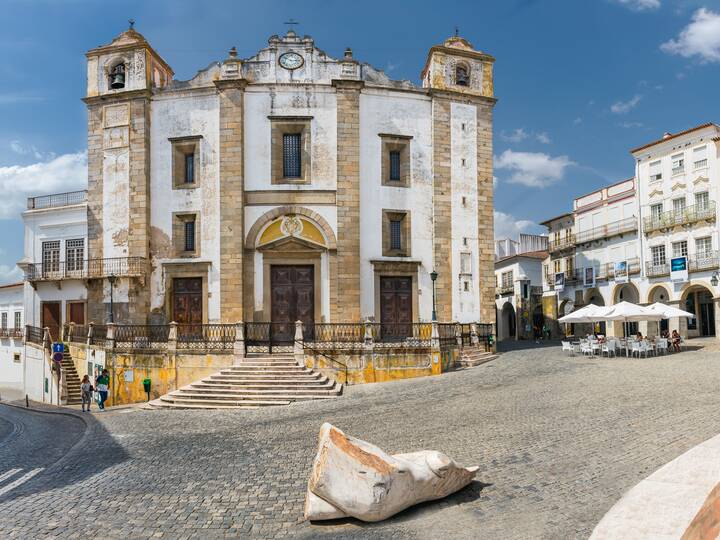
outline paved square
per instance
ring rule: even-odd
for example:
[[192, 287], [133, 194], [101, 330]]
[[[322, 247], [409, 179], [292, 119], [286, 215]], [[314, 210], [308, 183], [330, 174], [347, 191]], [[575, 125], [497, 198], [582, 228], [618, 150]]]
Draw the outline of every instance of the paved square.
[[[668, 461], [719, 432], [720, 353], [704, 350], [646, 359], [565, 357], [557, 347], [538, 348], [528, 343], [527, 348], [504, 353], [498, 360], [470, 370], [394, 383], [349, 387], [341, 399], [248, 411], [164, 411], [122, 410], [92, 415], [89, 433], [82, 439], [79, 420], [66, 416], [30, 414], [0, 405], [0, 437], [4, 437], [0, 474], [11, 468], [44, 467], [41, 473], [0, 497], [0, 538], [84, 537], [98, 533], [107, 538], [323, 537], [337, 538], [587, 538], [595, 524], [626, 490]], [[313, 526], [302, 519], [305, 484], [315, 450], [317, 433], [322, 421], [330, 421], [349, 434], [373, 442], [390, 453], [437, 448], [466, 465], [480, 465], [477, 482], [446, 500], [422, 505], [377, 525], [352, 521]], [[48, 447], [47, 436], [65, 449], [75, 444], [59, 463], [38, 462], [40, 451], [32, 453], [33, 463], [24, 464], [28, 438], [44, 437], [41, 447]], [[14, 422], [22, 426], [20, 435], [7, 424]]]

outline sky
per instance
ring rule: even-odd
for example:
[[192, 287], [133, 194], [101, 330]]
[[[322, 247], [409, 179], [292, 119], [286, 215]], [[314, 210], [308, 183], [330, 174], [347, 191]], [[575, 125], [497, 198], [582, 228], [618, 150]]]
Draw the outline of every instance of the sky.
[[185, 0], [99, 1], [81, 0], [1, 0], [0, 73], [0, 284], [22, 279], [15, 263], [22, 258], [23, 230], [20, 215], [29, 196], [83, 189], [86, 185], [86, 158], [85, 51], [110, 41], [128, 27], [127, 19], [134, 18], [136, 27], [173, 68], [177, 79], [187, 79], [212, 62], [224, 59], [230, 46], [236, 46], [240, 57], [249, 57], [265, 46], [270, 35], [285, 33], [290, 17], [300, 22], [296, 32], [313, 36], [316, 46], [339, 58], [346, 46], [352, 47], [355, 58], [386, 71], [390, 77], [417, 82], [429, 48], [453, 34], [456, 29], [478, 49], [495, 56], [495, 92], [498, 99], [494, 114], [495, 198], [495, 238], [514, 237], [521, 232], [543, 232], [538, 222], [570, 210], [573, 198], [635, 174], [629, 149], [660, 138], [665, 131], [675, 132], [710, 121], [720, 121], [716, 113], [720, 83], [720, 0], [425, 0], [301, 1]]

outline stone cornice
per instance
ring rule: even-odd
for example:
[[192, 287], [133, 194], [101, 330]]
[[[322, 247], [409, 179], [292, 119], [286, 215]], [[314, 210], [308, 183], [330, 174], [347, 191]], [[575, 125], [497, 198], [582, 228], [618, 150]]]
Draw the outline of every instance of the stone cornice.
[[248, 83], [247, 79], [221, 79], [213, 81], [215, 85], [220, 91], [227, 89], [231, 89], [235, 88], [237, 89], [244, 90]]
[[331, 83], [333, 87], [340, 88], [360, 90], [365, 86], [365, 82], [361, 80], [349, 79], [332, 79]]
[[498, 98], [469, 94], [462, 92], [445, 89], [428, 88], [427, 91], [429, 96], [433, 98], [441, 98], [448, 99], [455, 102], [463, 102], [463, 101], [476, 104], [481, 103], [490, 104], [494, 106]]
[[119, 93], [102, 95], [80, 98], [88, 105], [94, 105], [102, 103], [106, 104], [142, 98], [149, 99], [152, 97], [152, 92], [148, 89], [127, 91]]

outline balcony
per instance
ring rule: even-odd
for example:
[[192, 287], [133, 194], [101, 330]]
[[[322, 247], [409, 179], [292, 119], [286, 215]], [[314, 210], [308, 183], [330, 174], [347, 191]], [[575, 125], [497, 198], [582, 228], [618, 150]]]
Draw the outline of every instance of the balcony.
[[[715, 270], [720, 267], [720, 252], [715, 251], [710, 252], [695, 254], [688, 256], [688, 272], [691, 273], [704, 271]], [[666, 262], [662, 264], [653, 264], [647, 261], [646, 266], [646, 277], [653, 277], [666, 276], [670, 274], [670, 264]]]
[[62, 207], [83, 203], [87, 201], [87, 193], [86, 189], [81, 191], [77, 191], [58, 194], [54, 194], [45, 196], [33, 197], [27, 199], [27, 209], [31, 210]]
[[25, 279], [30, 282], [45, 281], [58, 281], [70, 279], [95, 279], [107, 277], [113, 275], [119, 277], [140, 277], [145, 275], [147, 268], [147, 259], [139, 257], [126, 257], [122, 258], [92, 259], [82, 261], [52, 262], [45, 264], [40, 263], [27, 265], [25, 272]]
[[530, 290], [530, 291], [531, 296], [542, 296], [543, 292], [543, 288], [544, 287], [540, 286], [531, 285]]
[[665, 276], [669, 275], [670, 271], [670, 267], [669, 263], [662, 263], [654, 264], [649, 260], [646, 264], [645, 271], [646, 277], [656, 277]]
[[657, 215], [645, 217], [643, 222], [644, 226], [644, 230], [646, 234], [657, 230], [669, 229], [676, 226], [691, 224], [700, 221], [714, 221], [716, 218], [716, 205], [715, 201], [710, 201], [708, 205], [693, 205], [677, 211], [674, 210], [661, 213]]
[[575, 235], [571, 234], [563, 237], [557, 240], [550, 240], [548, 244], [548, 251], [551, 253], [555, 252], [560, 251], [574, 247], [575, 243]]
[[24, 328], [0, 328], [0, 338], [22, 339], [24, 334]]
[[513, 293], [514, 291], [514, 285], [512, 284], [504, 284], [499, 287], [498, 288], [498, 294], [502, 295], [507, 294]]
[[[615, 262], [601, 264], [598, 268], [596, 276], [596, 280], [605, 279], [609, 280], [615, 278]], [[639, 274], [641, 270], [641, 263], [638, 257], [627, 260], [628, 271], [628, 275]]]
[[575, 233], [575, 243], [580, 244], [594, 240], [608, 238], [631, 232], [637, 231], [638, 227], [637, 218], [631, 217], [581, 232]]
[[[580, 280], [582, 276], [579, 270], [574, 269], [565, 272], [565, 283], [568, 284]], [[548, 286], [550, 290], [554, 290], [555, 280], [555, 273], [549, 273], [545, 275], [545, 279]]]

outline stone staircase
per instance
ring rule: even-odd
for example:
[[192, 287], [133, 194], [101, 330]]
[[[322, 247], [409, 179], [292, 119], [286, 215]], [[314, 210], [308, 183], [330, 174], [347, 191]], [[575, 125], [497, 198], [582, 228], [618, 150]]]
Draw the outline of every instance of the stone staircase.
[[463, 348], [459, 361], [462, 368], [467, 368], [474, 367], [493, 360], [499, 357], [497, 353], [485, 351], [484, 347], [480, 346], [469, 347]]
[[162, 396], [148, 404], [153, 408], [198, 409], [217, 409], [256, 408], [265, 406], [286, 405], [294, 401], [318, 399], [327, 399], [337, 397], [342, 394], [342, 385], [317, 372], [298, 365], [293, 356], [273, 354], [250, 356], [243, 359], [240, 364], [225, 369], [215, 374]]
[[65, 379], [66, 399], [66, 405], [80, 404], [82, 403], [80, 381], [78, 374], [68, 348], [67, 346], [64, 346], [63, 359], [61, 365]]

